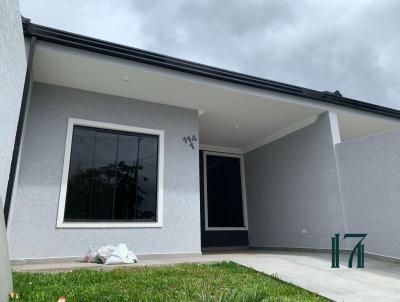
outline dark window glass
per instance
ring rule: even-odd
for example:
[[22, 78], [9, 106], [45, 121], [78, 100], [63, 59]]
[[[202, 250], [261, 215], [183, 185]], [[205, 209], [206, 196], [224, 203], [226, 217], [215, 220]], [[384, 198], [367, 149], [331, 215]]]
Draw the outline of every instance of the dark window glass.
[[93, 159], [95, 143], [95, 132], [77, 128], [75, 128], [73, 133], [70, 162], [67, 193], [67, 203], [65, 209], [65, 218], [87, 219], [89, 213], [90, 191], [92, 175]]
[[157, 154], [158, 146], [158, 141], [152, 137], [142, 137], [140, 140], [140, 146], [138, 166], [138, 183], [136, 215], [141, 219], [146, 220], [154, 220], [156, 211], [157, 201], [157, 192], [156, 188], [157, 180], [157, 172], [158, 158]]
[[120, 135], [118, 150], [118, 156], [119, 160], [117, 166], [117, 180], [118, 178], [115, 194], [115, 218], [126, 220], [135, 218], [135, 207], [136, 203], [129, 201], [136, 200], [136, 184], [137, 170], [136, 170], [138, 155], [138, 137], [129, 135]]
[[117, 156], [118, 139], [117, 134], [97, 131], [95, 133], [95, 149], [93, 159], [93, 166], [91, 182], [91, 199], [88, 219], [94, 219], [107, 220], [113, 218], [113, 203], [115, 179], [115, 164]]
[[238, 158], [207, 155], [207, 195], [208, 217], [208, 223], [209, 227], [243, 227], [244, 225], [243, 217], [242, 194], [240, 164], [240, 159]]
[[158, 163], [158, 136], [98, 129], [80, 126], [74, 126], [71, 150], [70, 163], [64, 221], [157, 221], [157, 185]]

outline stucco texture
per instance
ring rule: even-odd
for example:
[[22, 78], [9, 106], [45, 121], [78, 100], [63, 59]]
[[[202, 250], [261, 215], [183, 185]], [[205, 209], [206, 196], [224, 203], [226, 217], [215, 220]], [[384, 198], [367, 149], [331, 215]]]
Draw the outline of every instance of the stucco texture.
[[[182, 137], [189, 135], [198, 135], [198, 116], [196, 111], [153, 103], [49, 85], [34, 83], [21, 158], [21, 164], [17, 190], [13, 208], [10, 230], [10, 258], [38, 258], [83, 256], [89, 247], [97, 248], [109, 244], [126, 243], [131, 250], [137, 254], [180, 253], [200, 253], [200, 245], [199, 159], [197, 143], [194, 150], [184, 143]], [[164, 179], [164, 207], [162, 228], [75, 229], [56, 229], [56, 222], [67, 126], [67, 121], [69, 117], [147, 128], [165, 130]]]
[[370, 253], [387, 256], [400, 258], [400, 243], [398, 239], [398, 232], [400, 225], [400, 129], [386, 133], [378, 134], [359, 139], [344, 142], [336, 146], [339, 165], [339, 172], [342, 185], [342, 190], [349, 232], [362, 233], [367, 233], [368, 235], [365, 241], [365, 251]]
[[261, 247], [330, 248], [331, 238], [335, 232], [344, 233], [344, 218], [341, 200], [334, 148], [329, 114], [325, 113], [319, 116], [318, 120], [313, 124], [300, 130], [246, 154], [245, 159], [249, 229], [249, 245], [255, 247]]
[[20, 15], [18, 1], [0, 0], [0, 104], [0, 136], [1, 140], [0, 157], [0, 198], [4, 200], [7, 187], [9, 172], [15, 137], [25, 77], [26, 67], [26, 59], [25, 48]]
[[0, 301], [8, 301], [8, 293], [12, 288], [12, 283], [8, 256], [7, 239], [4, 222], [3, 209], [7, 187], [10, 167], [21, 101], [25, 77], [26, 63], [26, 58], [19, 7], [18, 1], [0, 0], [0, 139], [1, 143], [0, 152], [0, 254]]

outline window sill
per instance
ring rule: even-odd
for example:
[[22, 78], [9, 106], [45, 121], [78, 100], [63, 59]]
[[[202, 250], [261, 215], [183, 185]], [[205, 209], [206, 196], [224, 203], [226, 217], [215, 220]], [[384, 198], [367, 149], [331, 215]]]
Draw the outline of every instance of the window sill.
[[56, 229], [57, 228], [61, 229], [64, 228], [98, 228], [102, 229], [111, 228], [162, 228], [162, 223], [160, 222], [97, 222], [99, 223], [93, 222], [60, 222], [62, 223], [57, 223]]

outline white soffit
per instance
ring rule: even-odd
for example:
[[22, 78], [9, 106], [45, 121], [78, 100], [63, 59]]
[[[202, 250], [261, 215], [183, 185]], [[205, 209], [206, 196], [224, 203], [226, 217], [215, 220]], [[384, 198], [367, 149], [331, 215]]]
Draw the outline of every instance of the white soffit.
[[400, 129], [400, 120], [392, 119], [387, 117], [376, 115], [369, 114], [365, 113], [356, 113], [342, 112], [338, 114], [338, 120], [341, 137], [342, 141], [353, 139], [370, 135], [388, 131], [396, 129]]
[[250, 150], [259, 145], [263, 144], [308, 125], [322, 112], [333, 109], [338, 113], [339, 124], [342, 140], [349, 139], [400, 127], [400, 122], [363, 113], [352, 115], [353, 110], [287, 95], [245, 87], [158, 68], [151, 66], [39, 41], [36, 50], [33, 71], [34, 81], [153, 102], [197, 110], [199, 115], [200, 141], [202, 145], [219, 146], [234, 150]]

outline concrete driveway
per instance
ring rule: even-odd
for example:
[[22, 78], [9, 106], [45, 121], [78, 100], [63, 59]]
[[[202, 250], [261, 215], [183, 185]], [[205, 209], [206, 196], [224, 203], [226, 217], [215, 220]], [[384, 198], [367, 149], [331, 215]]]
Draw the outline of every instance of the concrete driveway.
[[[400, 301], [400, 265], [375, 259], [365, 258], [365, 269], [347, 268], [347, 256], [343, 256], [340, 269], [331, 269], [330, 254], [326, 253], [282, 252], [277, 252], [249, 250], [235, 252], [223, 253], [206, 253], [200, 257], [144, 259], [131, 266], [160, 265], [170, 265], [187, 262], [205, 263], [223, 261], [232, 261], [270, 275], [275, 274], [281, 279], [336, 301], [357, 302], [361, 301], [365, 302], [374, 301], [385, 302]], [[103, 269], [110, 269], [114, 267], [79, 262], [75, 262], [14, 265], [13, 270], [18, 271], [31, 271], [42, 272], [61, 271], [84, 268]]]
[[[250, 251], [240, 253], [224, 254], [223, 258], [228, 259], [261, 272], [268, 274], [276, 274], [280, 279], [291, 283], [336, 301], [357, 302], [378, 301], [383, 302], [400, 301], [400, 265], [384, 261], [367, 258], [365, 260], [365, 268], [361, 269], [353, 268], [351, 269], [347, 268], [348, 256], [344, 255], [341, 259], [341, 268], [337, 269], [331, 269], [330, 254], [324, 253], [280, 252], [264, 252]], [[218, 255], [209, 255], [214, 258]]]

